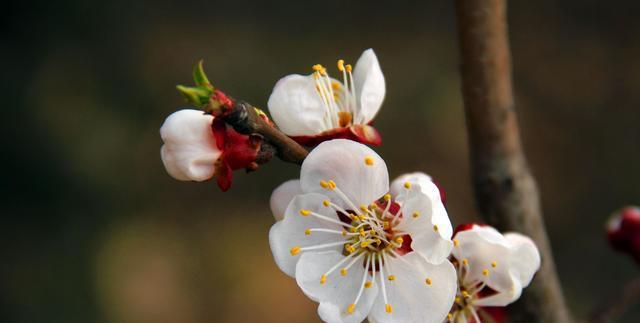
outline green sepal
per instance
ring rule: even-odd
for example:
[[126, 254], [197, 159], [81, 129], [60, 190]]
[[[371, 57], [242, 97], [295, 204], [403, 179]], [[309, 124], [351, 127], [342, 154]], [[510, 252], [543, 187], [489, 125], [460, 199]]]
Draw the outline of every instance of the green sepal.
[[213, 85], [212, 85], [208, 79], [204, 70], [203, 64], [203, 60], [202, 59], [194, 66], [193, 73], [193, 77], [194, 81], [197, 86], [204, 87], [213, 91], [214, 89]]
[[179, 85], [175, 86], [179, 92], [184, 96], [187, 101], [197, 107], [201, 108], [207, 105], [214, 90], [205, 86], [200, 86], [190, 87]]

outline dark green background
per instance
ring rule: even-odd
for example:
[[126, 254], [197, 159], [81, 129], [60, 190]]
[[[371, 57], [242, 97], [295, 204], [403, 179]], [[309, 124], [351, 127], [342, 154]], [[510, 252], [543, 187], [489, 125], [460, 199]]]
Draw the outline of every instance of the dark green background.
[[[174, 88], [176, 83], [189, 83], [192, 64], [204, 57], [211, 82], [233, 95], [264, 107], [275, 81], [289, 73], [309, 73], [312, 63], [332, 66], [339, 57], [354, 62], [365, 48], [374, 47], [387, 80], [387, 98], [376, 122], [385, 142], [377, 150], [387, 161], [392, 177], [407, 171], [424, 170], [440, 180], [447, 192], [449, 213], [454, 224], [476, 220], [469, 180], [466, 139], [459, 87], [456, 34], [451, 0], [419, 4], [364, 1], [266, 1], [255, 4], [242, 0], [224, 2], [130, 1], [79, 2], [61, 0], [4, 3], [0, 16], [0, 66], [2, 85], [1, 149], [0, 310], [2, 322], [246, 322], [316, 321], [315, 306], [272, 262], [266, 235], [273, 220], [268, 209], [269, 192], [282, 181], [297, 176], [298, 167], [274, 161], [253, 174], [236, 173], [232, 191], [222, 194], [212, 182], [196, 184], [175, 181], [165, 173], [159, 157], [159, 128], [166, 116], [185, 104]], [[624, 283], [638, 275], [637, 266], [627, 257], [610, 251], [602, 228], [609, 212], [625, 204], [640, 203], [640, 112], [640, 21], [637, 1], [544, 1], [511, 1], [510, 22], [517, 102], [526, 151], [541, 188], [546, 220], [568, 300], [577, 316], [585, 316], [595, 304], [615, 296]], [[620, 321], [640, 320], [638, 307]]]

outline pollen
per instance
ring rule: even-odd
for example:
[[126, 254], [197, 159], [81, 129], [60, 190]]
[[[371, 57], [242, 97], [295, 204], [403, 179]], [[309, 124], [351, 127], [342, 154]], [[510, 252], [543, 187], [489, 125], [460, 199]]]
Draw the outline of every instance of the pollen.
[[389, 275], [388, 278], [389, 281], [395, 281], [396, 277], [393, 275]]
[[497, 266], [497, 262], [495, 261], [494, 260], [491, 264], [492, 268], [496, 268]]
[[437, 225], [433, 225], [433, 230], [436, 232], [438, 232], [439, 229]]
[[368, 241], [363, 241], [360, 243], [360, 247], [363, 248], [367, 248], [365, 247], [369, 246], [370, 242]]
[[[333, 90], [340, 90], [342, 86], [340, 86], [342, 85], [338, 82], [333, 81], [331, 85]], [[338, 93], [334, 93], [334, 97], [337, 97], [338, 95]]]
[[385, 307], [385, 311], [390, 314], [393, 312], [393, 306], [392, 308], [391, 304], [386, 304]]
[[328, 186], [330, 190], [332, 190], [336, 188], [336, 185], [334, 181], [332, 180], [330, 180], [326, 183], [328, 183]]
[[414, 212], [412, 215], [413, 218], [418, 218], [420, 215], [420, 213], [418, 212]]
[[354, 304], [350, 304], [348, 307], [347, 311], [350, 315], [351, 314], [354, 312], [355, 308], [356, 305]]
[[298, 212], [303, 216], [306, 216], [310, 215], [311, 211], [310, 210], [302, 209]]
[[363, 212], [367, 212], [368, 210], [367, 206], [363, 204], [361, 206], [360, 204], [360, 208]]
[[323, 204], [325, 207], [329, 207], [331, 204], [332, 203], [328, 200], [324, 200], [323, 203]]
[[461, 293], [463, 297], [467, 299], [471, 297], [471, 295], [466, 291], [462, 291]]
[[362, 237], [364, 237], [366, 234], [365, 230], [361, 228], [359, 232]]
[[357, 218], [361, 221], [363, 221], [367, 219], [368, 218], [364, 215], [361, 215]]
[[349, 64], [345, 65], [345, 67], [346, 71], [350, 73], [351, 71], [352, 73], [352, 66]]
[[383, 229], [389, 229], [390, 226], [389, 221], [383, 221]]
[[326, 283], [327, 278], [326, 275], [322, 275], [320, 280], [320, 284], [322, 285]]
[[459, 245], [460, 244], [458, 239], [454, 239], [453, 241], [454, 247], [458, 247]]
[[343, 229], [342, 231], [342, 235], [343, 237], [347, 235], [347, 231]]
[[482, 275], [487, 276], [489, 275], [489, 270], [487, 269], [483, 269], [482, 274]]
[[378, 206], [374, 203], [373, 203], [368, 207], [372, 210], [374, 210], [378, 208]]
[[411, 184], [410, 182], [406, 182], [405, 181], [404, 186], [406, 189], [410, 189], [412, 185]]
[[371, 281], [367, 281], [364, 285], [365, 288], [369, 288], [371, 287], [373, 283]]
[[468, 259], [464, 258], [463, 260], [462, 258], [462, 263], [464, 266], [468, 266], [468, 263], [469, 265]]
[[389, 201], [391, 200], [391, 195], [389, 194], [385, 194], [383, 198], [384, 198], [384, 200], [388, 202]]
[[349, 245], [345, 247], [346, 251], [350, 253], [351, 253], [355, 252], [355, 248], [351, 245]]
[[453, 319], [453, 315], [454, 314], [450, 313], [447, 315], [447, 319], [452, 320]]
[[323, 180], [322, 181], [321, 179], [320, 184], [321, 187], [326, 189], [330, 187], [329, 186], [328, 182], [327, 182]]
[[290, 254], [293, 256], [297, 255], [301, 250], [302, 249], [298, 246], [296, 246], [290, 249]]
[[397, 237], [395, 240], [396, 243], [401, 244], [402, 244], [404, 240], [403, 239], [402, 237]]
[[344, 64], [344, 60], [341, 59], [337, 61], [337, 67], [339, 71], [344, 71], [345, 67]]
[[461, 304], [461, 298], [460, 297], [456, 297], [455, 300], [455, 302], [459, 304], [460, 302]]
[[425, 282], [427, 285], [432, 285], [432, 283], [433, 283], [431, 278], [427, 278], [426, 277]]
[[370, 156], [366, 156], [364, 160], [366, 165], [369, 166], [373, 166], [374, 164], [374, 158]]
[[346, 276], [348, 272], [349, 271], [345, 268], [341, 269], [340, 272], [341, 276]]
[[311, 229], [307, 229], [304, 231], [305, 235], [311, 235]]

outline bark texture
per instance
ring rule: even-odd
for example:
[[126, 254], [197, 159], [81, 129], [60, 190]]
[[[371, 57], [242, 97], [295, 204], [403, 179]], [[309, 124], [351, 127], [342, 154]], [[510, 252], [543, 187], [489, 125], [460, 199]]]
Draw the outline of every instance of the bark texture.
[[509, 314], [510, 322], [546, 322], [567, 323], [572, 322], [563, 297], [543, 219], [537, 186], [528, 166], [522, 148], [517, 120], [514, 108], [510, 51], [509, 47], [506, 14], [506, 0], [455, 0], [460, 52], [462, 89], [471, 160], [472, 174], [476, 200], [479, 212], [486, 222], [502, 231], [515, 231], [528, 235], [536, 242], [542, 257], [542, 266], [531, 285], [524, 290], [523, 297], [515, 304], [510, 307]]

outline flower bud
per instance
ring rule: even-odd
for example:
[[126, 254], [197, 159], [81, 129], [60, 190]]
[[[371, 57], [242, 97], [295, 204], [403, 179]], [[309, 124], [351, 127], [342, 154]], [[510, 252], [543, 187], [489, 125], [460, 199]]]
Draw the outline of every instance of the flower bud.
[[611, 216], [607, 224], [607, 234], [609, 242], [614, 249], [629, 254], [640, 264], [640, 208], [633, 206], [627, 206], [616, 212]]

